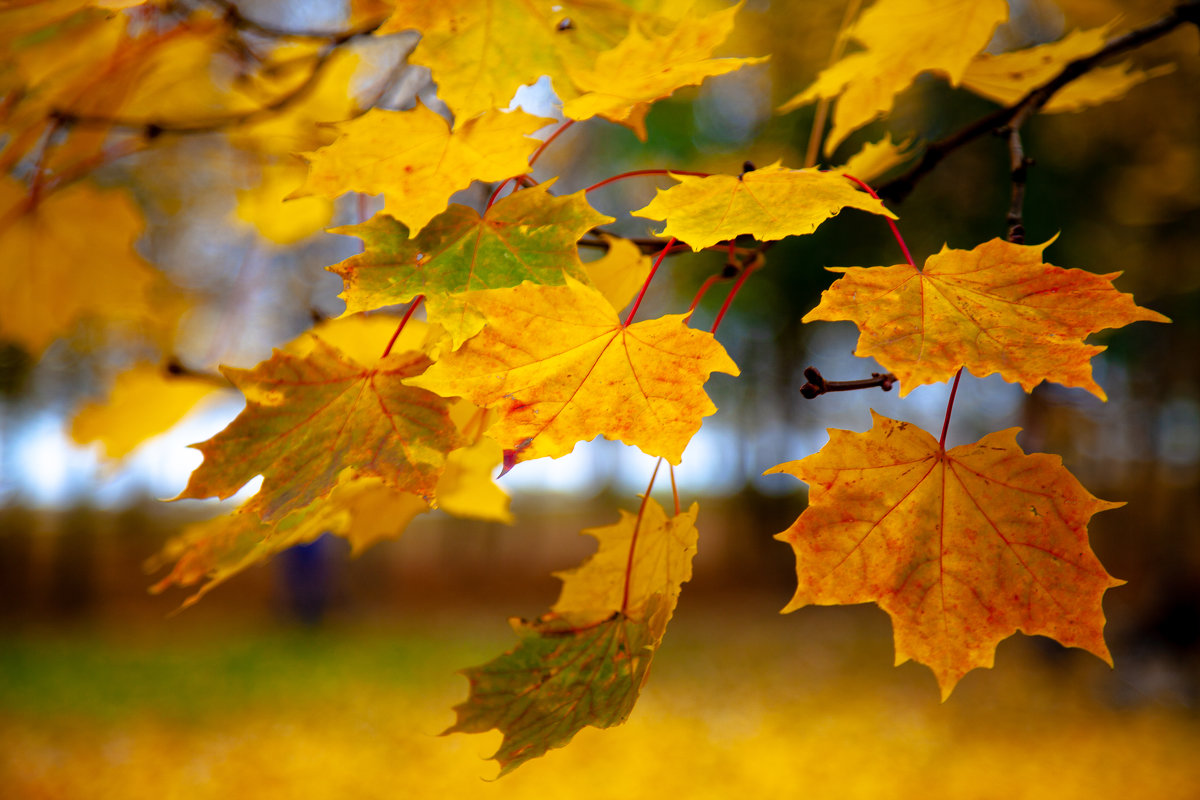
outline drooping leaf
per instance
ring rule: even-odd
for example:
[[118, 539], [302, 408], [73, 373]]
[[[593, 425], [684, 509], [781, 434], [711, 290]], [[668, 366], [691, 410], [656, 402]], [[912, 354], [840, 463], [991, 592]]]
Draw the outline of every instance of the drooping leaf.
[[133, 322], [153, 327], [170, 321], [155, 321], [159, 314], [149, 295], [160, 277], [133, 249], [143, 229], [142, 215], [124, 191], [103, 191], [83, 182], [69, 185], [31, 205], [24, 186], [10, 178], [0, 176], [0, 338], [17, 342], [35, 355], [84, 318]]
[[473, 209], [454, 204], [435, 218], [411, 239], [407, 227], [385, 214], [379, 214], [362, 224], [337, 228], [333, 232], [360, 237], [366, 251], [327, 269], [341, 276], [346, 284], [342, 296], [350, 313], [411, 301], [416, 295], [450, 294], [515, 286], [526, 280], [541, 284], [561, 285], [568, 274], [581, 279], [586, 276], [576, 248], [579, 238], [593, 227], [614, 221], [590, 207], [583, 192], [561, 197], [549, 195], [544, 184], [510, 194], [487, 209], [482, 217]]
[[399, 537], [413, 518], [429, 509], [429, 503], [414, 494], [395, 490], [378, 477], [363, 477], [337, 483], [328, 496], [291, 512], [274, 522], [266, 522], [246, 505], [229, 514], [189, 526], [178, 536], [169, 541], [146, 566], [153, 571], [173, 562], [172, 570], [150, 589], [157, 593], [172, 587], [202, 586], [183, 602], [183, 608], [192, 605], [210, 591], [249, 567], [266, 561], [276, 554], [294, 546], [311, 542], [327, 532], [349, 539], [355, 555], [380, 540]]
[[651, 598], [663, 598], [671, 610], [675, 607], [682, 584], [691, 579], [693, 558], [696, 552], [698, 535], [696, 524], [698, 505], [694, 503], [687, 511], [669, 518], [659, 503], [649, 498], [638, 515], [620, 509], [620, 520], [613, 525], [583, 530], [582, 534], [596, 537], [599, 549], [580, 566], [554, 574], [563, 581], [561, 593], [552, 610], [559, 615], [621, 612], [638, 619], [646, 618]]
[[528, 135], [554, 121], [519, 112], [492, 111], [458, 123], [453, 131], [443, 118], [419, 103], [410, 111], [392, 111], [374, 108], [362, 116], [337, 125], [340, 136], [331, 144], [305, 156], [310, 162], [310, 173], [304, 186], [295, 197], [310, 193], [333, 198], [350, 191], [385, 195], [384, 211], [408, 226], [411, 235], [417, 235], [426, 224], [445, 209], [451, 195], [475, 181], [499, 181], [527, 171], [529, 158], [539, 143]]
[[461, 445], [461, 439], [449, 417], [447, 402], [435, 394], [403, 384], [404, 379], [420, 374], [430, 362], [425, 355], [412, 352], [396, 353], [367, 365], [359, 364], [314, 336], [314, 350], [302, 358], [280, 351], [251, 370], [223, 368], [224, 374], [247, 396], [247, 407], [226, 429], [197, 447], [204, 455], [204, 461], [193, 473], [180, 498], [229, 497], [257, 474], [265, 476], [261, 489], [245, 507], [270, 523], [327, 495], [339, 481], [375, 475], [394, 490], [431, 498], [445, 464], [445, 454]]
[[730, 34], [735, 16], [744, 3], [740, 3], [706, 16], [686, 16], [669, 32], [655, 36], [646, 36], [634, 26], [621, 44], [599, 55], [593, 68], [570, 71], [571, 79], [584, 94], [563, 103], [563, 114], [570, 119], [584, 120], [597, 116], [628, 126], [644, 141], [646, 137], [644, 117], [650, 103], [666, 97], [682, 87], [700, 84], [706, 78], [731, 72], [746, 66], [764, 62], [766, 58], [711, 58], [713, 50]]
[[511, 498], [492, 479], [493, 474], [503, 461], [503, 453], [499, 444], [484, 435], [491, 413], [460, 400], [452, 405], [450, 413], [468, 445], [453, 451], [448, 455], [445, 469], [438, 483], [436, 492], [438, 508], [454, 516], [513, 524], [514, 518], [509, 508]]
[[797, 559], [798, 589], [784, 612], [811, 605], [875, 602], [893, 618], [897, 665], [911, 659], [928, 665], [936, 675], [944, 700], [964, 674], [977, 667], [992, 667], [996, 645], [1016, 631], [1055, 638], [1064, 645], [1083, 648], [1112, 664], [1103, 636], [1102, 596], [1107, 589], [1124, 583], [1108, 575], [1088, 545], [1087, 526], [1093, 514], [1123, 505], [1095, 499], [1062, 465], [1059, 456], [1024, 453], [1015, 443], [1016, 428], [989, 434], [976, 443], [943, 451], [932, 436], [914, 425], [873, 414], [874, 426], [866, 433], [830, 429], [830, 441], [818, 454], [768, 470], [791, 474], [810, 485], [809, 506], [790, 528], [776, 537], [791, 544]]
[[455, 707], [457, 721], [446, 732], [480, 733], [496, 727], [505, 737], [493, 758], [501, 764], [501, 775], [555, 747], [565, 746], [586, 724], [603, 729], [625, 722], [631, 712], [676, 604], [681, 584], [690, 578], [697, 537], [695, 504], [685, 513], [669, 518], [655, 500], [647, 497], [638, 515], [624, 513], [615, 525], [583, 531], [599, 539], [599, 550], [579, 568], [558, 574], [565, 584], [552, 612], [535, 621], [510, 620], [521, 641], [516, 648], [488, 663], [463, 671], [471, 684], [468, 699]]
[[851, 53], [821, 72], [815, 83], [779, 108], [782, 113], [822, 98], [837, 98], [832, 127], [823, 149], [828, 155], [852, 132], [891, 110], [895, 95], [906, 89], [922, 73], [932, 71], [957, 86], [969, 63], [987, 44], [996, 26], [1007, 19], [1008, 8], [1006, 0], [876, 0], [847, 32], [848, 36], [862, 45], [864, 49]]
[[1083, 343], [1088, 334], [1107, 328], [1118, 328], [1138, 320], [1168, 322], [1162, 314], [1135, 305], [1131, 295], [1118, 293], [1111, 283], [1120, 273], [1101, 275], [1042, 263], [1042, 252], [1049, 243], [1029, 247], [994, 239], [969, 251], [948, 249], [928, 258], [922, 271], [912, 266], [829, 268], [845, 274], [822, 294], [821, 303], [803, 318], [804, 323], [816, 320], [852, 320], [859, 326], [858, 357], [874, 357], [901, 380], [901, 397], [920, 385], [948, 380], [963, 366], [980, 378], [996, 372], [1028, 391], [1044, 380], [1086, 389], [1104, 400], [1104, 391], [1092, 380], [1090, 359], [1106, 348]]
[[[995, 55], [981, 53], [974, 58], [963, 75], [962, 86], [1003, 105], [1012, 105], [1033, 89], [1051, 80], [1071, 61], [1091, 55], [1105, 46], [1112, 25], [1074, 31], [1059, 41], [1018, 51]], [[1133, 69], [1129, 61], [1116, 65], [1096, 67], [1056, 92], [1041, 109], [1045, 113], [1076, 111], [1123, 97], [1132, 87], [1163, 73], [1163, 71]]]
[[111, 391], [105, 399], [87, 404], [76, 414], [71, 425], [71, 437], [80, 444], [99, 442], [106, 458], [122, 459], [146, 440], [168, 430], [204, 399], [219, 391], [221, 387], [212, 381], [187, 375], [169, 375], [162, 366], [140, 362], [117, 376]]
[[566, 287], [527, 285], [480, 294], [474, 302], [488, 326], [453, 353], [444, 354], [426, 373], [408, 382], [447, 397], [463, 397], [498, 414], [487, 433], [520, 461], [546, 456], [559, 457], [572, 451], [576, 443], [601, 435], [640, 447], [644, 451], [678, 464], [684, 447], [699, 428], [702, 418], [717, 410], [703, 391], [703, 384], [714, 370], [737, 375], [739, 370], [711, 334], [688, 328], [679, 314], [624, 326], [604, 295], [568, 277]]
[[837, 173], [812, 169], [787, 169], [777, 163], [748, 172], [741, 176], [715, 175], [705, 177], [672, 175], [679, 185], [658, 192], [650, 204], [632, 213], [637, 216], [666, 221], [666, 228], [657, 235], [679, 239], [697, 251], [745, 233], [765, 241], [812, 233], [819, 224], [847, 207], [896, 218], [880, 201], [861, 191], [849, 180]]

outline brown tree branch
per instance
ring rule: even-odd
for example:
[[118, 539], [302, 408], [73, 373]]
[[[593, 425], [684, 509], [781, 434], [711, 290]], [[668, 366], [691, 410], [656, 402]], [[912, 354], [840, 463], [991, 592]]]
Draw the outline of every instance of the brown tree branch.
[[918, 162], [906, 172], [879, 188], [878, 193], [884, 200], [899, 204], [910, 194], [920, 180], [953, 152], [989, 132], [1004, 128], [1018, 130], [1028, 118], [1039, 111], [1059, 90], [1109, 59], [1160, 38], [1183, 24], [1190, 23], [1200, 27], [1200, 0], [1190, 0], [1176, 6], [1170, 13], [1155, 21], [1112, 40], [1096, 53], [1070, 62], [1052, 79], [1030, 91], [1013, 105], [999, 109], [969, 124], [952, 134], [929, 145]]

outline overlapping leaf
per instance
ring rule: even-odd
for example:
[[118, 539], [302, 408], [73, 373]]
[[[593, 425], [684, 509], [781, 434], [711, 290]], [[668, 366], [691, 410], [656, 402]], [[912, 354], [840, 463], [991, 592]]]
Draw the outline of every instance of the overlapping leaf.
[[831, 152], [853, 131], [891, 110], [895, 95], [907, 88], [921, 73], [932, 71], [944, 77], [953, 85], [958, 85], [969, 63], [987, 44], [996, 26], [1006, 19], [1008, 10], [1006, 0], [876, 0], [848, 31], [848, 36], [865, 48], [850, 54], [820, 73], [814, 84], [785, 103], [779, 111], [785, 112], [822, 98], [838, 98], [833, 117], [833, 127], [825, 143], [825, 153]]
[[475, 181], [498, 181], [526, 172], [529, 158], [539, 143], [528, 135], [554, 121], [519, 112], [492, 111], [458, 123], [453, 131], [443, 118], [419, 103], [414, 109], [400, 112], [375, 108], [360, 117], [337, 125], [340, 135], [333, 143], [305, 156], [311, 161], [308, 180], [296, 196], [310, 193], [333, 198], [350, 191], [385, 195], [385, 211], [406, 225], [413, 236], [445, 208], [451, 195]]
[[447, 397], [463, 397], [498, 414], [488, 433], [519, 461], [545, 456], [557, 457], [571, 452], [576, 443], [601, 435], [626, 442], [677, 464], [688, 441], [700, 427], [701, 419], [717, 410], [703, 391], [703, 384], [714, 370], [737, 375], [738, 369], [712, 335], [686, 327], [682, 314], [623, 326], [611, 304], [596, 290], [568, 277], [565, 287], [548, 287], [529, 284], [482, 294], [473, 302], [488, 326], [454, 353], [444, 354], [426, 373], [408, 382]]
[[564, 103], [563, 114], [570, 119], [583, 120], [598, 116], [630, 127], [642, 140], [646, 138], [644, 118], [650, 104], [671, 94], [680, 88], [699, 84], [706, 78], [731, 72], [746, 66], [763, 62], [766, 58], [711, 58], [713, 50], [730, 34], [735, 16], [743, 5], [738, 4], [704, 17], [685, 16], [670, 32], [656, 36], [644, 36], [635, 26], [619, 45], [600, 54], [592, 68], [571, 71], [571, 79], [584, 94]]
[[455, 204], [433, 219], [418, 235], [410, 239], [407, 227], [383, 213], [364, 223], [335, 229], [336, 233], [359, 236], [366, 251], [329, 268], [346, 282], [342, 296], [350, 313], [411, 301], [416, 296], [512, 287], [526, 280], [541, 284], [562, 285], [567, 274], [583, 279], [585, 274], [576, 243], [591, 228], [614, 220], [593, 210], [582, 191], [565, 197], [554, 197], [541, 185], [511, 194], [487, 209], [482, 218], [475, 210]]
[[142, 215], [124, 191], [102, 191], [86, 183], [76, 183], [32, 204], [24, 186], [7, 177], [0, 177], [0, 338], [19, 342], [33, 354], [39, 354], [51, 341], [67, 332], [80, 319], [135, 321], [152, 326], [167, 323], [153, 321], [160, 315], [151, 302], [151, 292], [160, 277], [133, 249], [143, 227]]
[[915, 426], [873, 414], [874, 424], [867, 434], [830, 429], [830, 442], [817, 454], [769, 470], [791, 474], [810, 485], [809, 507], [780, 538], [793, 546], [797, 561], [798, 588], [785, 612], [813, 604], [876, 603], [893, 618], [897, 664], [913, 659], [932, 667], [945, 699], [962, 676], [973, 668], [992, 666], [996, 644], [1016, 631], [1052, 637], [1066, 645], [1085, 649], [1112, 664], [1103, 636], [1102, 596], [1106, 590], [1123, 582], [1109, 576], [1090, 549], [1086, 529], [1092, 514], [1122, 505], [1095, 499], [1064, 469], [1058, 456], [1024, 453], [1015, 443], [1016, 428], [989, 434], [977, 443], [943, 451], [931, 435]]
[[521, 640], [516, 648], [486, 664], [463, 671], [472, 687], [468, 699], [455, 707], [457, 721], [446, 732], [478, 733], [497, 728], [505, 735], [493, 758], [501, 764], [501, 774], [566, 743], [586, 725], [605, 729], [628, 719], [675, 606], [681, 583], [689, 579], [697, 540], [695, 503], [687, 512], [671, 518], [649, 497], [638, 515], [624, 513], [617, 524], [584, 532], [599, 539], [600, 550], [579, 568], [560, 574], [565, 586], [553, 612], [535, 621], [511, 620]]
[[[1059, 41], [1023, 50], [996, 55], [981, 53], [971, 62], [962, 77], [962, 86], [1003, 105], [1012, 105], [1033, 89], [1051, 80], [1072, 61], [1093, 54], [1104, 46], [1112, 25], [1091, 29], [1074, 31]], [[1120, 98], [1136, 85], [1157, 75], [1162, 71], [1132, 69], [1129, 61], [1117, 65], [1096, 67], [1057, 91], [1040, 110], [1047, 113], [1074, 111]]]
[[879, 200], [857, 189], [851, 181], [839, 174], [812, 169], [787, 169], [777, 163], [748, 172], [741, 176], [717, 175], [705, 177], [673, 175], [679, 185], [658, 191], [652, 203], [632, 213], [637, 216], [666, 221], [666, 228], [658, 235], [677, 238], [697, 250], [746, 234], [765, 241], [812, 233], [820, 223], [848, 207], [896, 218]]
[[553, 4], [514, 0], [456, 0], [429, 4], [420, 0], [401, 0], [379, 33], [416, 29], [423, 35], [409, 62], [429, 67], [438, 86], [438, 95], [461, 120], [492, 109], [507, 107], [520, 86], [536, 82], [543, 75], [549, 76], [559, 96], [566, 99], [575, 93], [566, 68], [591, 66], [599, 52], [611, 48], [625, 36], [635, 18], [649, 16], [636, 14], [626, 4], [612, 0], [564, 0]]
[[354, 361], [315, 337], [312, 352], [302, 358], [280, 351], [251, 370], [224, 368], [224, 373], [247, 397], [247, 407], [226, 429], [197, 447], [204, 455], [204, 462], [194, 472], [180, 498], [229, 497], [257, 474], [265, 477], [260, 491], [245, 508], [271, 523], [329, 493], [338, 482], [358, 477], [376, 476], [392, 489], [432, 498], [448, 452], [463, 444], [448, 415], [448, 402], [430, 392], [404, 385], [403, 380], [423, 372], [430, 360], [420, 353], [396, 353], [367, 366]]
[[963, 366], [980, 378], [996, 372], [1028, 391], [1044, 380], [1086, 389], [1104, 400], [1104, 391], [1092, 380], [1090, 359], [1106, 348], [1083, 343], [1088, 334], [1141, 320], [1167, 322], [1167, 317], [1136, 305], [1130, 295], [1117, 292], [1111, 283], [1120, 273], [1102, 275], [1042, 263], [1043, 245], [1025, 246], [994, 239], [969, 251], [946, 249], [927, 259], [923, 271], [911, 266], [829, 268], [845, 274], [822, 294], [821, 303], [803, 318], [804, 323], [816, 320], [852, 320], [861, 332], [855, 355], [875, 358], [901, 381], [901, 396], [920, 385], [948, 380]]

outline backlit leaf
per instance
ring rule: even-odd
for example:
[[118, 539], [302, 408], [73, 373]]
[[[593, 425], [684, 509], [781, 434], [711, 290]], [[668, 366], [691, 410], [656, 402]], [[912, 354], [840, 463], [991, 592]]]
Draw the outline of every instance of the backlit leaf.
[[554, 121], [515, 111], [507, 113], [495, 111], [459, 123], [453, 131], [443, 118], [419, 103], [410, 111], [391, 111], [375, 108], [355, 119], [336, 125], [340, 135], [333, 143], [305, 156], [311, 162], [308, 180], [295, 197], [310, 193], [333, 198], [350, 191], [385, 195], [384, 211], [410, 228], [410, 235], [416, 235], [427, 223], [446, 208], [450, 196], [475, 181], [499, 181], [528, 171], [528, 159], [539, 143], [528, 135]]
[[180, 498], [229, 497], [257, 474], [265, 476], [261, 490], [245, 506], [271, 523], [329, 493], [339, 481], [375, 475], [392, 489], [431, 498], [445, 463], [446, 453], [460, 445], [460, 437], [448, 415], [446, 401], [426, 391], [403, 385], [404, 379], [420, 374], [430, 362], [426, 356], [412, 352], [396, 353], [366, 365], [357, 363], [314, 337], [314, 351], [302, 358], [280, 351], [251, 370], [223, 368], [223, 372], [247, 397], [247, 407], [226, 429], [197, 447], [204, 455], [204, 461], [193, 473]]
[[910, 266], [829, 268], [844, 275], [822, 294], [821, 303], [802, 320], [852, 320], [859, 326], [858, 357], [873, 357], [900, 379], [901, 397], [917, 386], [948, 380], [963, 366], [980, 378], [996, 372], [1028, 391], [1044, 380], [1086, 389], [1104, 400], [1104, 391], [1092, 380], [1090, 359], [1106, 348], [1083, 343], [1088, 334], [1107, 328], [1118, 328], [1138, 320], [1168, 322], [1162, 314], [1135, 305], [1131, 295], [1118, 293], [1111, 283], [1120, 273], [1099, 275], [1078, 269], [1065, 269], [1042, 262], [1042, 252], [1049, 243], [1028, 247], [994, 239], [969, 251], [948, 249], [928, 258], [922, 271]]
[[876, 0], [847, 32], [848, 36], [862, 45], [864, 49], [851, 53], [821, 72], [814, 84], [785, 103], [779, 110], [785, 112], [822, 98], [837, 98], [832, 128], [825, 143], [825, 152], [830, 153], [853, 131], [891, 110], [895, 95], [909, 87], [918, 75], [931, 70], [957, 86], [971, 60], [985, 47], [997, 25], [1006, 20], [1008, 9], [1006, 0]]
[[204, 399], [222, 389], [211, 380], [184, 375], [169, 375], [160, 364], [140, 363], [116, 376], [111, 392], [105, 399], [87, 404], [75, 415], [71, 425], [71, 436], [79, 444], [99, 442], [106, 457], [114, 459], [123, 458], [146, 440], [168, 430]]
[[559, 457], [572, 451], [576, 443], [601, 435], [640, 447], [644, 451], [678, 464], [684, 447], [699, 428], [702, 418], [717, 410], [703, 391], [703, 384], [714, 370], [737, 375], [738, 369], [711, 334], [688, 328], [681, 314], [624, 326], [608, 301], [598, 291], [569, 278], [565, 287], [548, 287], [529, 284], [481, 294], [474, 304], [487, 319], [487, 327], [456, 351], [445, 355], [425, 373], [409, 382], [447, 397], [463, 397], [498, 414], [487, 433], [520, 461], [546, 456]]
[[848, 207], [896, 218], [880, 201], [857, 189], [853, 183], [839, 174], [815, 169], [787, 169], [777, 163], [748, 172], [741, 176], [715, 175], [704, 177], [672, 175], [679, 185], [658, 191], [652, 203], [632, 213], [638, 216], [667, 221], [666, 227], [658, 236], [678, 238], [697, 251], [744, 234], [766, 241], [811, 233], [823, 222]]
[[668, 96], [681, 87], [700, 84], [705, 78], [731, 72], [745, 66], [764, 62], [766, 58], [711, 58], [712, 52], [732, 31], [734, 17], [743, 5], [739, 4], [703, 17], [686, 16], [667, 34], [647, 37], [635, 27], [618, 46], [600, 54], [593, 68], [571, 71], [571, 79], [584, 94], [564, 103], [563, 114], [570, 119], [583, 120], [596, 116], [627, 125], [642, 139], [646, 138], [644, 118], [647, 105]]
[[[1051, 80], [1071, 61], [1093, 54], [1104, 46], [1112, 25], [1074, 31], [1059, 41], [1000, 55], [981, 53], [971, 62], [962, 78], [962, 86], [1003, 105], [1012, 105], [1033, 89]], [[1096, 67], [1057, 91], [1041, 109], [1045, 113], [1075, 111], [1122, 97], [1132, 87], [1159, 74], [1163, 74], [1161, 70], [1133, 70], [1129, 61], [1116, 65]]]
[[776, 537], [791, 544], [797, 559], [798, 589], [784, 612], [807, 606], [875, 602], [891, 616], [895, 632], [896, 664], [912, 659], [928, 665], [936, 675], [944, 700], [964, 674], [977, 667], [992, 667], [996, 645], [1016, 631], [1052, 637], [1067, 646], [1083, 648], [1112, 664], [1103, 636], [1102, 596], [1107, 589], [1124, 583], [1108, 575], [1089, 547], [1086, 527], [1093, 514], [1122, 505], [1096, 499], [1050, 454], [1025, 454], [1015, 443], [1016, 428], [989, 434], [976, 443], [943, 451], [933, 437], [914, 425], [873, 414], [874, 426], [866, 433], [829, 429], [830, 441], [818, 454], [768, 470], [788, 473], [809, 484], [809, 506], [789, 529]]
[[652, 262], [637, 245], [627, 239], [601, 233], [601, 237], [609, 246], [607, 252], [601, 257], [584, 265], [590, 283], [602, 293], [617, 312], [627, 307], [637, 294], [648, 277]]
[[159, 280], [158, 274], [133, 250], [143, 228], [142, 215], [123, 190], [100, 190], [84, 182], [70, 185], [30, 205], [24, 185], [6, 177], [0, 177], [0, 338], [17, 342], [35, 355], [83, 318], [154, 323], [158, 313], [151, 302], [150, 291]]

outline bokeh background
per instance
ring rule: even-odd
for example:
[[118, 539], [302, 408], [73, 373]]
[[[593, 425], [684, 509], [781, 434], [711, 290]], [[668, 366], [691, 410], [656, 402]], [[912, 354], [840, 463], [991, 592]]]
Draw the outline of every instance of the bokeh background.
[[[83, 404], [103, 394], [130, 355], [85, 327], [34, 358], [15, 344], [0, 344], [0, 796], [17, 798], [270, 797], [923, 797], [1200, 797], [1200, 269], [1200, 37], [1190, 28], [1134, 53], [1139, 66], [1176, 65], [1115, 104], [1032, 121], [1024, 131], [1031, 167], [1025, 221], [1030, 243], [1060, 237], [1047, 252], [1053, 264], [1123, 274], [1116, 286], [1175, 320], [1171, 326], [1141, 323], [1096, 339], [1110, 348], [1093, 363], [1110, 401], [1044, 384], [1029, 395], [996, 379], [963, 380], [949, 443], [1018, 425], [1024, 450], [1057, 453], [1094, 495], [1128, 504], [1093, 519], [1091, 543], [1110, 573], [1129, 581], [1104, 598], [1115, 671], [1088, 654], [1019, 634], [999, 646], [995, 670], [971, 672], [943, 705], [930, 671], [912, 663], [894, 669], [889, 620], [876, 607], [810, 608], [781, 618], [795, 579], [790, 548], [772, 539], [804, 509], [803, 486], [764, 469], [817, 451], [831, 427], [866, 430], [870, 408], [938, 430], [949, 387], [923, 387], [904, 399], [877, 391], [801, 399], [802, 368], [814, 364], [831, 380], [865, 377], [879, 366], [854, 357], [851, 324], [799, 324], [832, 277], [822, 267], [900, 262], [886, 225], [846, 211], [812, 236], [779, 244], [740, 294], [719, 336], [742, 369], [742, 377], [714, 376], [708, 387], [718, 406], [677, 470], [684, 501], [701, 501], [697, 565], [631, 722], [610, 731], [584, 730], [571, 745], [492, 783], [498, 735], [438, 737], [467, 688], [454, 670], [488, 660], [515, 643], [505, 617], [543, 614], [558, 592], [552, 571], [576, 565], [593, 547], [578, 530], [614, 522], [617, 508], [635, 508], [654, 461], [620, 444], [593, 441], [558, 461], [525, 463], [500, 481], [512, 495], [516, 525], [420, 517], [403, 536], [351, 559], [343, 541], [325, 538], [240, 575], [177, 615], [184, 591], [150, 596], [143, 563], [186, 524], [223, 512], [227, 504], [160, 501], [179, 492], [201, 456], [185, 446], [219, 431], [241, 408], [237, 396], [211, 398], [175, 427], [117, 462], [70, 439], [71, 420]], [[139, 250], [188, 294], [175, 359], [195, 371], [252, 365], [320, 319], [341, 313], [340, 281], [322, 268], [353, 253], [357, 241], [320, 232], [281, 246], [237, 215], [247, 167], [220, 135], [177, 137], [101, 168], [96, 179], [133, 190], [149, 221]], [[645, 141], [602, 121], [575, 126], [547, 151], [542, 166], [566, 193], [628, 169], [671, 167], [737, 173], [744, 161], [801, 166], [815, 109], [773, 113], [825, 65], [846, 6], [839, 2], [748, 2], [723, 53], [773, 58], [655, 105]], [[916, 258], [1002, 235], [1009, 198], [1005, 141], [986, 138], [953, 155], [895, 210]], [[987, 102], [926, 76], [902, 96], [889, 120], [857, 132], [833, 160], [884, 134], [935, 140], [992, 109]], [[1019, 47], [1114, 19], [1133, 27], [1164, 13], [1170, 2], [1013, 1], [1013, 23], [998, 36]], [[681, 312], [720, 258], [673, 258], [648, 297], [648, 314]], [[427, 74], [402, 62], [415, 38], [401, 33], [369, 62], [396, 80], [383, 104], [437, 103]], [[630, 235], [645, 235], [645, 222], [627, 219], [663, 183], [624, 180], [591, 198]], [[240, 4], [246, 14], [298, 26], [336, 22], [338, 3], [263, 3]], [[528, 111], [554, 114], [543, 85], [521, 93]], [[710, 323], [728, 288], [707, 295], [697, 324]], [[355, 222], [363, 204], [339, 203], [334, 222]], [[477, 186], [457, 199], [478, 204], [488, 192]]]

